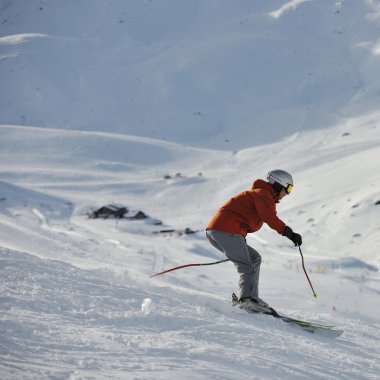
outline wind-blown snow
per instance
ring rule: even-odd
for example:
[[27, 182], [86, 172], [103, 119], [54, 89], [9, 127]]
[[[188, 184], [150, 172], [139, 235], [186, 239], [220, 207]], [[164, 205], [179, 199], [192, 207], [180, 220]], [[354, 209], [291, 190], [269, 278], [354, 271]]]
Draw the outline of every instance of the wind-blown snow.
[[35, 33], [24, 33], [22, 34], [10, 35], [8, 36], [0, 37], [0, 45], [8, 45], [19, 44], [27, 41], [31, 39], [36, 38], [47, 37], [47, 35]]
[[[376, 379], [380, 371], [380, 320], [378, 314], [380, 291], [380, 176], [379, 172], [380, 142], [378, 26], [379, 4], [375, 1], [233, 1], [133, 1], [33, 1], [0, 1], [0, 110], [0, 375], [1, 379], [239, 379]], [[307, 269], [318, 296], [315, 300], [302, 269], [298, 250], [267, 226], [247, 239], [263, 256], [260, 296], [281, 312], [293, 317], [335, 325], [345, 333], [337, 339], [305, 333], [270, 317], [250, 315], [231, 306], [230, 299], [238, 280], [232, 263], [185, 269], [152, 279], [149, 275], [183, 264], [216, 261], [225, 258], [206, 241], [202, 229], [221, 204], [275, 167], [291, 171], [295, 181], [294, 191], [278, 205], [279, 216], [304, 238], [302, 249]], [[132, 214], [141, 210], [149, 216], [146, 220], [114, 219], [88, 219], [88, 212], [107, 204], [125, 205]], [[200, 232], [189, 234], [158, 231], [188, 229]]]
[[292, 0], [283, 5], [278, 9], [269, 13], [270, 16], [277, 19], [284, 15], [287, 11], [294, 10], [296, 10], [299, 5], [307, 1], [312, 1], [310, 0]]

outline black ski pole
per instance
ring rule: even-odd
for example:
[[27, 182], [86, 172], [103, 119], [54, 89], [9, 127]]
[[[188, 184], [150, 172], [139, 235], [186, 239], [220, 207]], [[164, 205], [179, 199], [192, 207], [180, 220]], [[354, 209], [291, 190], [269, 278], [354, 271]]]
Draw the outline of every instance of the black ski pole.
[[316, 292], [315, 292], [311, 282], [305, 268], [304, 261], [304, 259], [300, 246], [298, 246], [300, 254], [301, 254], [302, 261], [302, 265], [303, 269], [308, 281], [313, 293], [314, 298], [318, 297], [317, 296]]

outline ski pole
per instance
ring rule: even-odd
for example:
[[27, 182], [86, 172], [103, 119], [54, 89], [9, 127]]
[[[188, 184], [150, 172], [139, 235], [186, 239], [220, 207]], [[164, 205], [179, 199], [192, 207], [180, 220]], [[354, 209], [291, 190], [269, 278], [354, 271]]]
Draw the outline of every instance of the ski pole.
[[303, 269], [308, 281], [313, 293], [314, 298], [318, 297], [317, 296], [316, 292], [315, 292], [311, 282], [305, 268], [304, 261], [304, 259], [300, 246], [298, 246], [300, 254], [301, 254], [302, 261], [302, 265]]
[[150, 276], [150, 278], [152, 278], [156, 276], [162, 275], [166, 273], [187, 267], [202, 266], [214, 265], [217, 264], [229, 261], [229, 259], [225, 259], [219, 261], [208, 263], [204, 263], [188, 264], [172, 268]]

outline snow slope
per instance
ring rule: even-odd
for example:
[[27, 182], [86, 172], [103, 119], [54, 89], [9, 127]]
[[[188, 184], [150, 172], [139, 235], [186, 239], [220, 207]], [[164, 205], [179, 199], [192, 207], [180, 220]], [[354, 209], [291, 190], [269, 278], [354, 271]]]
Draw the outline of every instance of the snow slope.
[[168, 140], [184, 144], [228, 150], [234, 150], [270, 142], [299, 131], [333, 126], [340, 118], [376, 111], [379, 103], [379, 76], [380, 6], [377, 0], [335, 1], [238, 0], [233, 2], [226, 1], [182, 0], [138, 1], [102, 0], [62, 1], [52, 0], [2, 0], [0, 4], [1, 16], [0, 58], [1, 70], [0, 106], [3, 124], [20, 124], [51, 128], [109, 131]]
[[[379, 3], [375, 1], [195, 1], [0, 1], [0, 110], [0, 379], [300, 379], [377, 379], [380, 372], [379, 266], [380, 155], [378, 35]], [[333, 324], [346, 332], [337, 339], [306, 333], [269, 317], [248, 315], [230, 304], [230, 294], [236, 289], [237, 277], [232, 263], [183, 270], [151, 279], [152, 274], [181, 264], [218, 261], [225, 257], [208, 244], [202, 231], [218, 206], [275, 167], [291, 171], [295, 180], [294, 191], [277, 206], [280, 217], [303, 236], [305, 263], [318, 296], [315, 300], [303, 272], [299, 252], [289, 241], [266, 227], [247, 239], [263, 256], [259, 295], [281, 312], [292, 317]], [[150, 216], [144, 220], [88, 219], [89, 211], [110, 203], [128, 206], [130, 216], [140, 209]], [[158, 233], [166, 229], [200, 231], [194, 234]]]
[[[291, 149], [278, 154], [279, 143], [240, 151], [236, 154], [188, 147], [164, 142], [98, 132], [77, 132], [10, 126], [1, 126], [1, 229], [1, 372], [2, 378], [122, 378], [162, 379], [182, 377], [192, 379], [236, 379], [247, 375], [253, 378], [375, 379], [380, 369], [378, 363], [380, 322], [378, 316], [379, 281], [378, 226], [379, 175], [375, 176], [380, 143], [376, 119], [358, 121], [323, 132], [318, 131], [296, 136], [286, 142]], [[282, 217], [304, 235], [304, 256], [319, 298], [313, 298], [301, 268], [297, 250], [272, 231], [266, 228], [248, 240], [263, 254], [261, 295], [280, 311], [294, 317], [335, 324], [346, 332], [336, 340], [308, 334], [266, 317], [248, 315], [230, 306], [229, 295], [236, 287], [236, 274], [230, 262], [213, 267], [187, 269], [153, 279], [148, 276], [161, 270], [186, 263], [215, 261], [223, 257], [207, 243], [202, 232], [192, 235], [162, 235], [153, 233], [168, 228], [201, 230], [219, 203], [238, 190], [249, 187], [251, 178], [264, 176], [268, 162], [271, 168], [282, 162], [294, 173], [297, 185], [293, 194], [279, 206]], [[87, 211], [109, 203], [123, 204], [132, 210], [141, 210], [165, 223], [158, 226], [146, 221], [87, 219]], [[359, 181], [349, 181], [361, 174], [372, 181], [364, 190]], [[241, 172], [255, 161], [255, 170], [249, 170], [249, 178], [242, 178]], [[178, 172], [183, 176], [165, 180], [165, 174]], [[338, 168], [343, 175], [335, 177]]]

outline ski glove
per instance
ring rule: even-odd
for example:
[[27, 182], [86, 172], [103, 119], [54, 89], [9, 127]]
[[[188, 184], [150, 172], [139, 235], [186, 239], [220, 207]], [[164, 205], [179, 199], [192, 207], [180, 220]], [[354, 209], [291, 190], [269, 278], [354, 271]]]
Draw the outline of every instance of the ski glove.
[[288, 226], [286, 226], [284, 230], [283, 236], [285, 236], [292, 241], [295, 245], [296, 246], [301, 246], [302, 244], [302, 238], [300, 234], [296, 233], [294, 233], [292, 229]]

